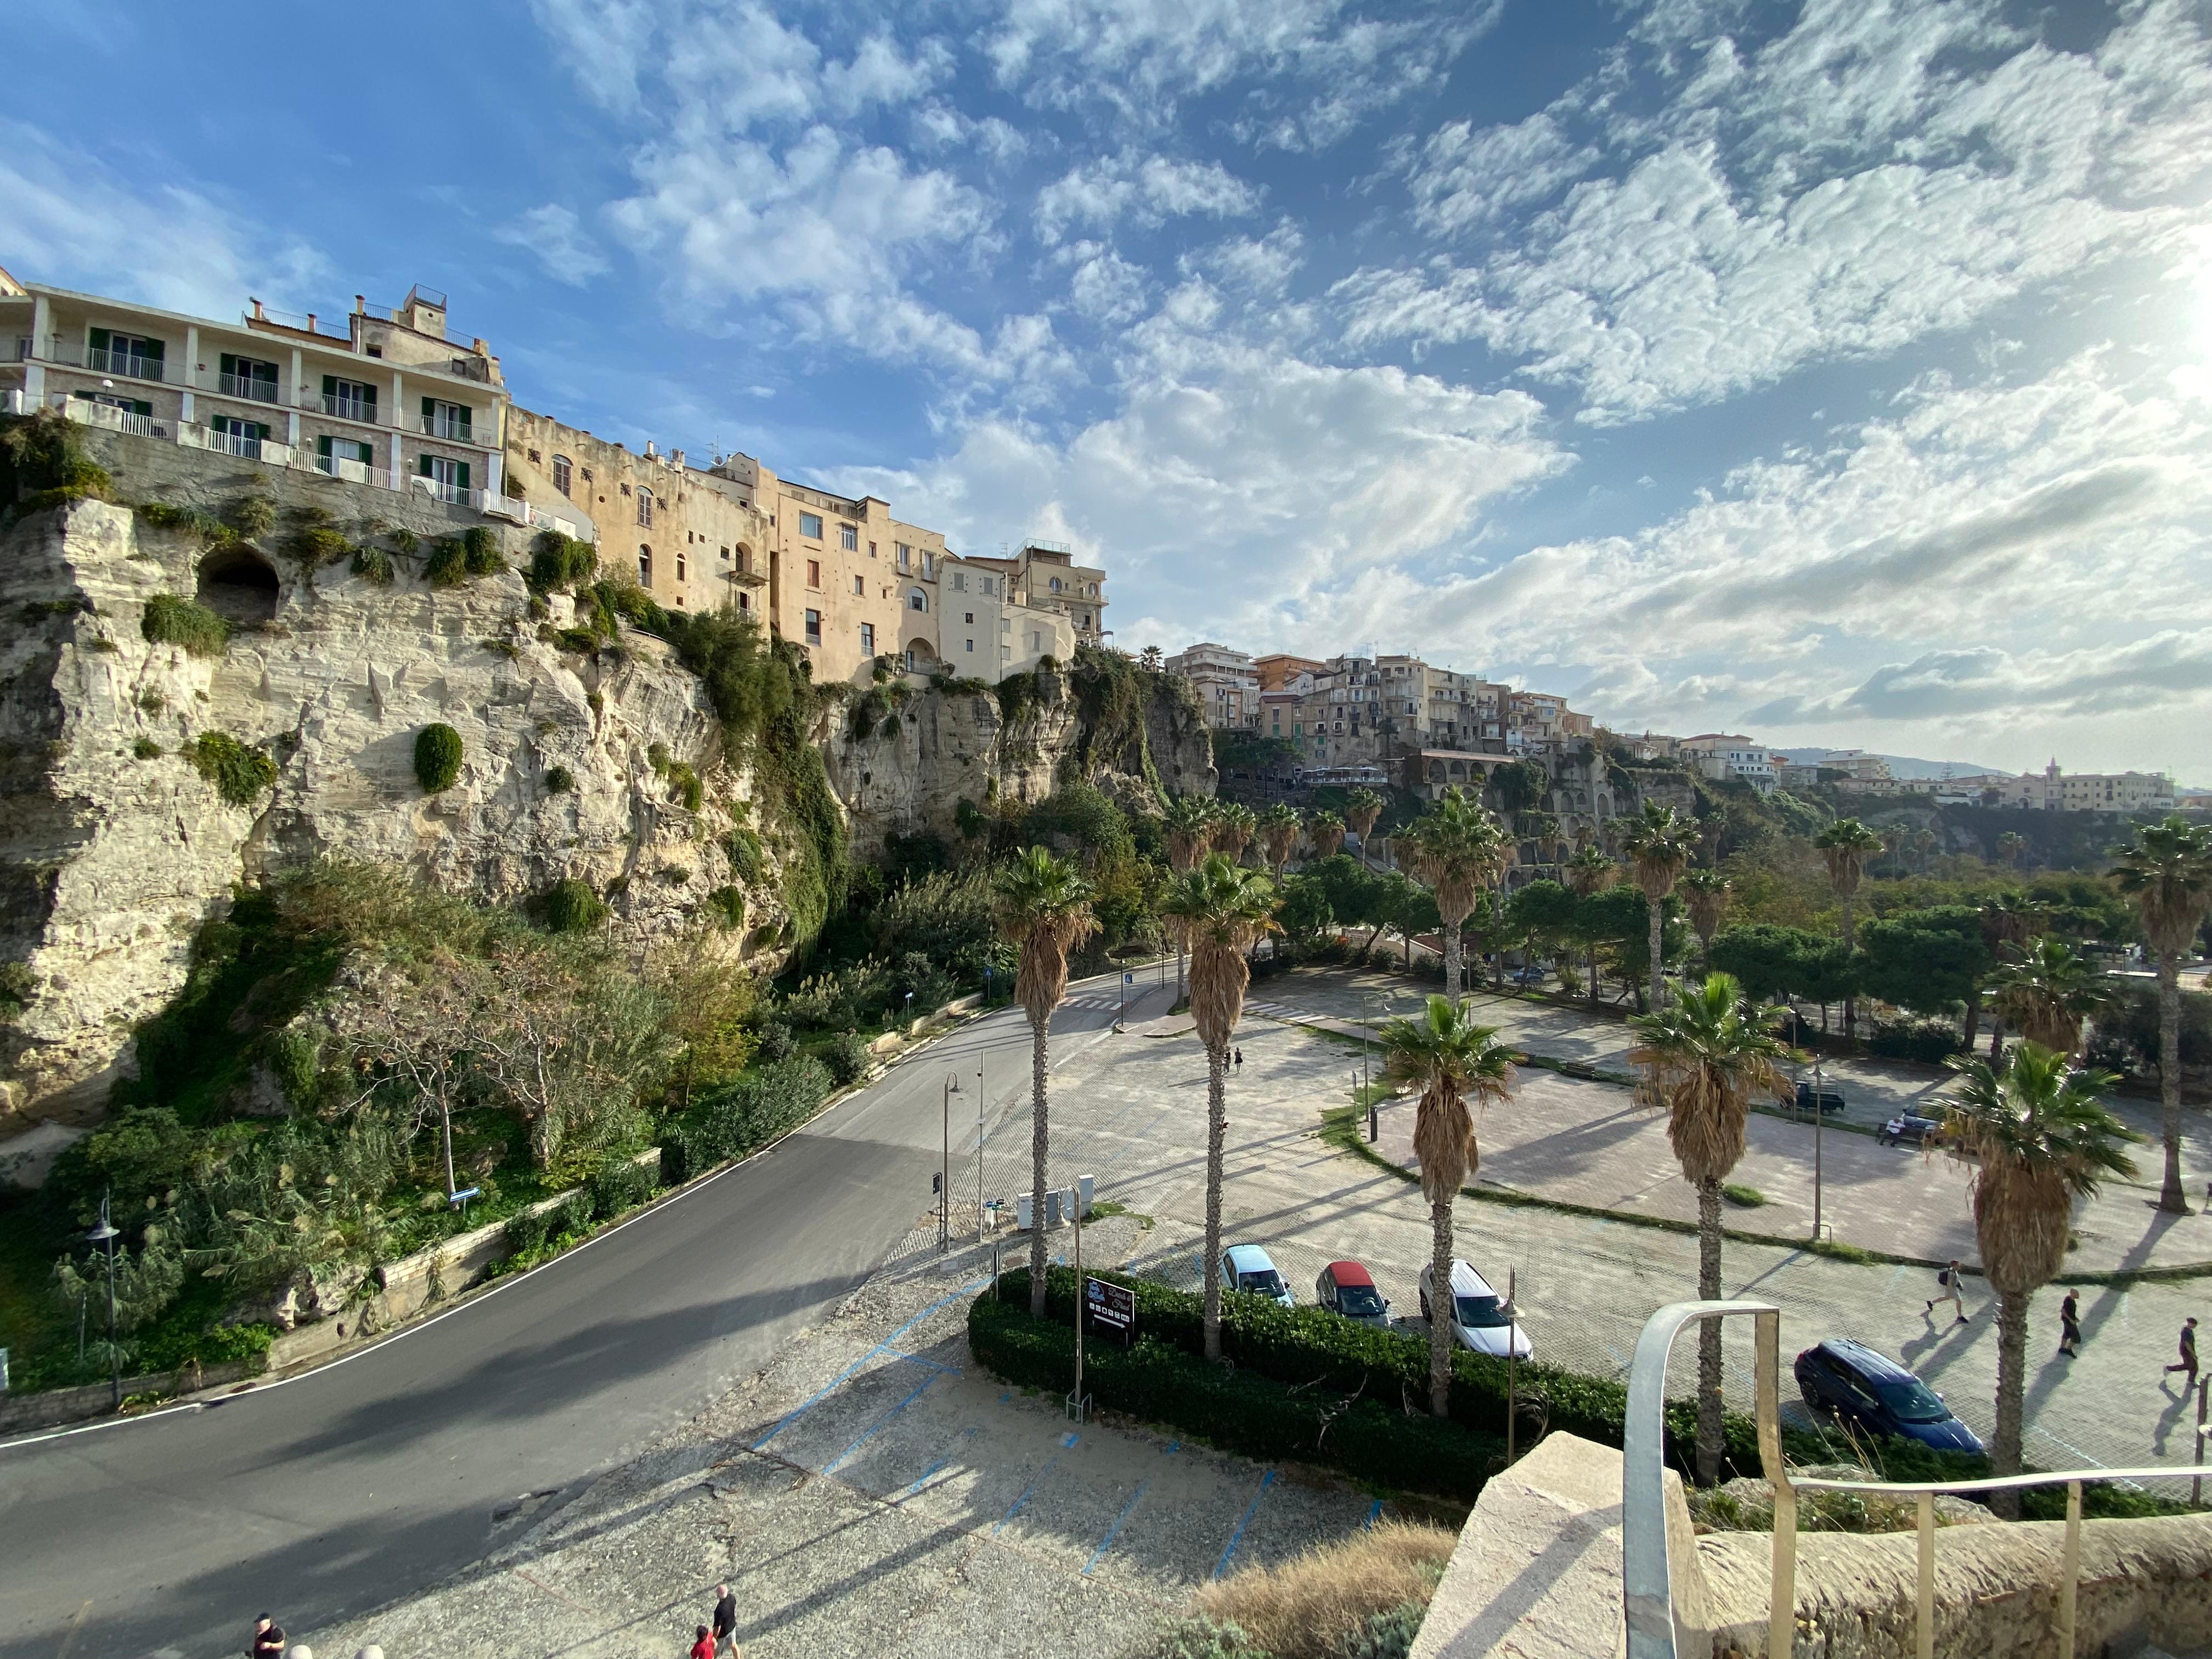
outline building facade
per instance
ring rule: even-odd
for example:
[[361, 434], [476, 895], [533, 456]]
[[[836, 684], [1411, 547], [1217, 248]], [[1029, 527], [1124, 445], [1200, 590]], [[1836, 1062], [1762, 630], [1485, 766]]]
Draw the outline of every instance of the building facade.
[[1188, 681], [1196, 693], [1208, 725], [1217, 729], [1255, 730], [1261, 724], [1261, 690], [1259, 673], [1249, 656], [1215, 642], [1200, 642], [1165, 659], [1164, 671]]

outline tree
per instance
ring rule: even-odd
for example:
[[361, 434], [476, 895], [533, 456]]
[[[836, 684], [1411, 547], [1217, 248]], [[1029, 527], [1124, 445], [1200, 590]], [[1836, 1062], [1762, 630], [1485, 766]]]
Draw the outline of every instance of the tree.
[[[2007, 888], [1990, 896], [1981, 905], [1983, 933], [1994, 962], [2018, 953], [2006, 947], [2017, 947], [2049, 927], [2050, 905], [2015, 888]], [[1983, 990], [1978, 987], [1967, 1005], [1966, 1045], [1971, 1049], [1975, 1041]], [[2001, 1051], [2002, 1021], [1997, 1012], [1992, 1010], [1990, 1053], [1993, 1061]]]
[[[1882, 848], [1881, 836], [1856, 818], [1838, 818], [1814, 837], [1814, 846], [1821, 853], [1832, 890], [1842, 903], [1842, 938], [1847, 954], [1854, 945], [1854, 902], [1869, 858]], [[1856, 1035], [1856, 998], [1845, 997], [1845, 1036]]]
[[1838, 940], [1820, 933], [1769, 923], [1730, 927], [1717, 934], [1709, 951], [1708, 971], [1724, 971], [1738, 980], [1746, 994], [1756, 1000], [1800, 997], [1820, 1002], [1825, 1011], [1826, 1005], [1844, 994], [1851, 984], [1850, 961]]
[[1551, 791], [1552, 781], [1548, 769], [1540, 762], [1525, 759], [1506, 762], [1493, 768], [1489, 781], [1490, 790], [1500, 805], [1507, 821], [1518, 828], [1522, 814], [1540, 805]]
[[1145, 647], [1139, 656], [1139, 666], [1147, 672], [1157, 674], [1164, 672], [1164, 654], [1157, 644]]
[[1066, 988], [1069, 952], [1095, 930], [1089, 884], [1073, 863], [1054, 857], [1042, 847], [1033, 847], [1002, 871], [994, 886], [1000, 933], [1020, 951], [1014, 992], [1032, 1028], [1032, 1231], [1030, 1262], [1032, 1316], [1043, 1317], [1046, 1276], [1045, 1239], [1048, 1146], [1048, 1094], [1049, 1022]]
[[[1983, 1268], [1998, 1297], [1998, 1374], [1992, 1470], [1998, 1477], [2020, 1473], [2027, 1318], [2033, 1293], [2063, 1266], [2074, 1204], [2094, 1193], [2106, 1176], [2131, 1176], [2136, 1165], [2122, 1147], [2138, 1139], [2103, 1108], [2096, 1097], [2117, 1080], [2112, 1074], [2072, 1067], [2063, 1055], [2030, 1039], [1995, 1066], [1976, 1056], [1955, 1056], [1949, 1063], [1960, 1075], [1944, 1099], [1946, 1137], [1960, 1158], [1971, 1161], [1972, 1204]], [[2018, 1492], [1992, 1493], [1992, 1508], [2007, 1519], [2019, 1517]]]
[[[1716, 971], [1696, 988], [1686, 988], [1673, 1008], [1631, 1018], [1630, 1024], [1638, 1041], [1627, 1057], [1643, 1073], [1637, 1090], [1643, 1103], [1668, 1114], [1669, 1144], [1698, 1197], [1699, 1297], [1710, 1301], [1722, 1297], [1721, 1184], [1743, 1155], [1748, 1103], [1754, 1092], [1786, 1101], [1791, 1090], [1779, 1066], [1793, 1055], [1774, 1030], [1782, 1012], [1749, 1003], [1731, 975]], [[1718, 1322], [1707, 1321], [1700, 1330], [1696, 1442], [1698, 1480], [1708, 1486], [1717, 1480], [1722, 1450], [1722, 1351]]]
[[2134, 841], [2112, 849], [2115, 884], [2136, 901], [2144, 938], [2156, 954], [2160, 1009], [2160, 1070], [2163, 1121], [2164, 1170], [2159, 1208], [2174, 1213], [2189, 1212], [2180, 1171], [2180, 963], [2212, 907], [2212, 831], [2193, 825], [2178, 814], [2140, 830]]
[[1227, 855], [1232, 864], [1240, 862], [1244, 851], [1256, 833], [1258, 820], [1251, 808], [1237, 802], [1219, 803], [1214, 812], [1209, 836], [1210, 851]]
[[2110, 999], [2103, 974], [2063, 941], [2046, 935], [2022, 948], [2018, 960], [2001, 965], [1995, 975], [1997, 1006], [2003, 1018], [2028, 1040], [2069, 1056], [2080, 1047], [2084, 1021]]
[[1430, 1206], [1432, 1228], [1430, 1404], [1435, 1416], [1448, 1416], [1452, 1367], [1451, 1265], [1454, 1256], [1454, 1205], [1459, 1191], [1479, 1167], [1479, 1152], [1469, 1102], [1480, 1104], [1507, 1099], [1516, 1084], [1511, 1048], [1498, 1040], [1497, 1029], [1475, 1023], [1472, 1002], [1431, 994], [1420, 1017], [1390, 1019], [1377, 1032], [1389, 1078], [1421, 1088], [1413, 1137], [1423, 1190]]
[[1477, 893], [1495, 881], [1505, 866], [1506, 849], [1503, 834], [1494, 817], [1455, 786], [1450, 786], [1425, 814], [1401, 834], [1400, 840], [1412, 873], [1429, 887], [1436, 899], [1443, 935], [1446, 994], [1455, 1000], [1462, 992], [1461, 925], [1474, 908]]
[[1297, 945], [1311, 945], [1325, 936], [1336, 922], [1323, 884], [1304, 872], [1284, 878], [1280, 884], [1282, 900], [1277, 914], [1282, 935]]
[[1678, 884], [1693, 930], [1698, 937], [1702, 954], [1709, 971], [1713, 939], [1734, 896], [1731, 884], [1717, 869], [1696, 868], [1684, 872]]
[[1693, 856], [1697, 839], [1694, 821], [1680, 818], [1672, 807], [1646, 800], [1639, 815], [1626, 820], [1621, 833], [1633, 880], [1645, 896], [1650, 910], [1649, 928], [1650, 1006], [1655, 1012], [1662, 1006], [1662, 944], [1663, 904]]
[[1519, 888], [1511, 894], [1506, 907], [1510, 928], [1517, 934], [1555, 955], [1565, 940], [1572, 935], [1577, 901], [1574, 894], [1563, 884], [1548, 879], [1538, 879]]
[[2026, 838], [2015, 831], [2007, 830], [1998, 836], [1996, 843], [1996, 850], [2000, 860], [2008, 866], [2015, 867], [2027, 847]]
[[1874, 997], [1919, 1013], [1939, 1016], [1977, 996], [1995, 963], [1984, 939], [1981, 912], [1974, 906], [1958, 905], [1903, 911], [1868, 921], [1862, 933], [1856, 975], [1859, 985]]
[[1159, 903], [1162, 915], [1171, 919], [1191, 949], [1190, 1012], [1207, 1057], [1208, 1138], [1205, 1264], [1205, 1353], [1208, 1359], [1219, 1360], [1221, 1218], [1224, 1150], [1226, 1122], [1225, 1079], [1230, 1045], [1239, 1020], [1249, 972], [1245, 955], [1264, 935], [1277, 929], [1273, 916], [1279, 900], [1271, 877], [1237, 866], [1224, 854], [1216, 853], [1170, 884]]
[[[1170, 798], [1162, 816], [1162, 830], [1171, 870], [1178, 873], [1188, 872], [1206, 855], [1210, 846], [1215, 804], [1213, 798], [1194, 795]], [[1177, 981], [1178, 1000], [1182, 999], [1185, 978], [1183, 946], [1177, 939]]]
[[1296, 809], [1282, 803], [1268, 806], [1257, 815], [1256, 830], [1267, 861], [1279, 882], [1296, 848], [1303, 823]]
[[1363, 787], [1352, 791], [1347, 799], [1345, 817], [1348, 829], [1360, 838], [1362, 864], [1368, 862], [1368, 838], [1387, 802], [1382, 796], [1372, 790]]
[[[1566, 884], [1579, 900], [1589, 898], [1608, 885], [1618, 874], [1618, 867], [1597, 846], [1583, 845], [1562, 867]], [[1577, 935], [1588, 940], [1589, 975], [1589, 1000], [1594, 1009], [1598, 1001], [1595, 936], [1577, 927]]]
[[1440, 929], [1442, 924], [1431, 894], [1401, 872], [1393, 870], [1382, 874], [1376, 908], [1387, 928], [1404, 941], [1406, 966], [1410, 972], [1412, 940], [1419, 934]]
[[1313, 811], [1307, 814], [1304, 823], [1306, 836], [1317, 860], [1324, 860], [1334, 855], [1341, 847], [1346, 830], [1344, 820], [1335, 813], [1324, 811]]
[[1346, 927], [1365, 927], [1370, 929], [1366, 948], [1389, 921], [1382, 908], [1383, 888], [1382, 878], [1346, 854], [1339, 853], [1307, 866], [1302, 875], [1319, 886], [1326, 896], [1335, 924]]

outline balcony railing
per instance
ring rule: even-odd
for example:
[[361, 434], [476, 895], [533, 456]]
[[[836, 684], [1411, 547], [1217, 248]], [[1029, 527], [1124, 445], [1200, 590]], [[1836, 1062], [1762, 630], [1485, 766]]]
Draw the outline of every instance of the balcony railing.
[[323, 393], [320, 399], [322, 412], [328, 416], [373, 425], [378, 423], [378, 404], [374, 398], [349, 397], [331, 393]]
[[473, 446], [477, 445], [471, 422], [435, 416], [420, 416], [420, 429], [425, 435], [448, 441]]
[[383, 483], [383, 476], [370, 465], [356, 459], [330, 455], [317, 455], [316, 470], [327, 476], [359, 484], [377, 484]]
[[33, 356], [33, 340], [29, 335], [0, 339], [0, 362], [20, 362], [30, 361]]
[[222, 395], [274, 404], [280, 402], [279, 384], [274, 380], [221, 373], [218, 376], [217, 390]]
[[416, 492], [428, 495], [451, 505], [468, 507], [481, 512], [485, 511], [489, 498], [487, 491], [464, 487], [417, 474], [409, 477], [410, 487]]
[[[106, 349], [88, 348], [84, 354], [83, 367], [89, 372], [124, 375], [127, 377], [161, 382], [169, 378], [164, 359]], [[68, 361], [58, 354], [56, 361]]]
[[49, 401], [70, 418], [85, 425], [143, 437], [166, 438], [170, 435], [170, 422], [153, 416], [100, 403], [86, 397], [53, 394]]

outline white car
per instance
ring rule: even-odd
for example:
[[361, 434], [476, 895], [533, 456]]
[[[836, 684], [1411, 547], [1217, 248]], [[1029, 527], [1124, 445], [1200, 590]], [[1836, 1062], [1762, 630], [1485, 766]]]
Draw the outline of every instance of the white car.
[[[1514, 1323], [1510, 1305], [1466, 1260], [1455, 1260], [1451, 1264], [1450, 1277], [1455, 1316], [1451, 1325], [1456, 1341], [1474, 1352], [1501, 1358], [1507, 1356], [1509, 1340], [1513, 1357], [1523, 1359], [1533, 1358], [1533, 1348], [1527, 1333]], [[1419, 1299], [1423, 1317], [1432, 1319], [1433, 1267], [1424, 1267], [1419, 1279]]]

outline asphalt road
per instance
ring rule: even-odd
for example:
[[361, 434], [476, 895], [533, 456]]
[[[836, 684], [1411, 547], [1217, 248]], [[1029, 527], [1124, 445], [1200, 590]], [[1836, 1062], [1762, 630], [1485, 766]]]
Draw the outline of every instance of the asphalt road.
[[[418, 1590], [471, 1562], [773, 1357], [778, 1346], [861, 1283], [933, 1203], [944, 1073], [956, 1065], [970, 1091], [979, 1049], [997, 1118], [1026, 1103], [1028, 1026], [1011, 1008], [965, 1027], [773, 1149], [532, 1273], [333, 1365], [200, 1409], [129, 1420], [0, 1449], [0, 1657], [50, 1659], [240, 1654], [257, 1613], [273, 1610], [288, 1631], [310, 1630]], [[1060, 1059], [1112, 1024], [1115, 975], [1078, 986], [1054, 1023]], [[542, 1492], [552, 1495], [501, 1522], [494, 1510]]]

